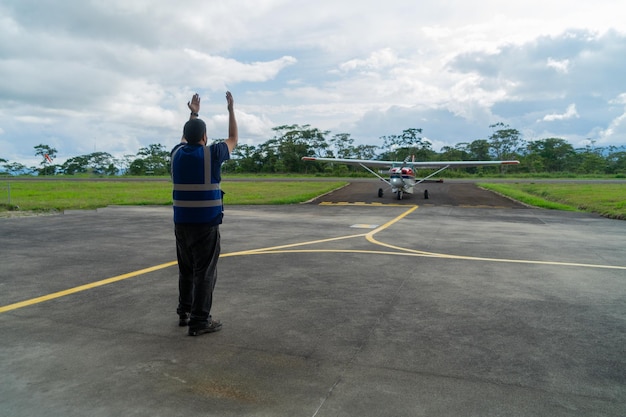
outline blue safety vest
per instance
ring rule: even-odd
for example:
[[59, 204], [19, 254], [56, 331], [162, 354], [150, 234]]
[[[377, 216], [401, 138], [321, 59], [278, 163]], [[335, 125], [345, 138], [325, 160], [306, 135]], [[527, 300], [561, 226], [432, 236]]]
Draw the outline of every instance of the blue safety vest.
[[213, 175], [212, 165], [211, 150], [210, 146], [194, 145], [185, 145], [174, 149], [171, 160], [173, 188], [174, 223], [196, 223], [221, 224], [223, 215], [223, 195], [220, 185], [220, 178]]

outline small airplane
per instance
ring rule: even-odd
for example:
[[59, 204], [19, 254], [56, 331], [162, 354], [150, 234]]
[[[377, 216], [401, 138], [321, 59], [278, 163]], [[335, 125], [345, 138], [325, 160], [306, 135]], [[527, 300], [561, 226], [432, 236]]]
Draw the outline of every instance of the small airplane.
[[[398, 200], [402, 200], [405, 194], [413, 194], [415, 186], [429, 179], [450, 167], [468, 167], [502, 165], [516, 165], [520, 162], [516, 160], [492, 161], [439, 161], [417, 162], [413, 160], [409, 161], [409, 156], [403, 162], [395, 161], [369, 160], [334, 158], [306, 157], [302, 157], [302, 161], [310, 161], [340, 163], [360, 166], [390, 186], [392, 192], [396, 194]], [[437, 169], [436, 171], [422, 179], [416, 180], [415, 175], [415, 169]], [[389, 178], [388, 181], [369, 167], [382, 167], [389, 168]], [[384, 192], [382, 188], [378, 188], [378, 197], [383, 197]], [[424, 193], [425, 200], [429, 198], [427, 189]]]

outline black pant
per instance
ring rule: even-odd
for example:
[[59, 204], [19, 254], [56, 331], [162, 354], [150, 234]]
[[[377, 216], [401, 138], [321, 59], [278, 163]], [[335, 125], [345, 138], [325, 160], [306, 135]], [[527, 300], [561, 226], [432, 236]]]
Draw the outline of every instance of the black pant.
[[189, 327], [204, 325], [209, 322], [211, 318], [212, 297], [217, 277], [217, 264], [220, 253], [220, 239], [219, 226], [210, 226], [202, 224], [175, 224], [175, 230], [177, 254], [179, 269], [179, 302], [177, 312], [180, 315], [184, 313], [191, 313]]

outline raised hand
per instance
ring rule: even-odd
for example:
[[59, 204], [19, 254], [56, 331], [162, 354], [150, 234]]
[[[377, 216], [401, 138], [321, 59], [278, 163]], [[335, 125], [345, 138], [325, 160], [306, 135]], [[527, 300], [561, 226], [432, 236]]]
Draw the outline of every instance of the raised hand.
[[188, 107], [192, 113], [199, 113], [200, 109], [200, 97], [198, 93], [194, 94], [190, 102], [187, 103]]
[[229, 112], [233, 110], [234, 100], [232, 95], [228, 90], [226, 93], [226, 97], [228, 105], [227, 107]]

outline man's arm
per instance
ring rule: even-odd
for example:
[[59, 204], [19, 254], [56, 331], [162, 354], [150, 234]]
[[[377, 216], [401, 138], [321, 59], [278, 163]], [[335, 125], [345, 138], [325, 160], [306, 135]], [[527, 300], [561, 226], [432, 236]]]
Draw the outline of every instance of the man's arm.
[[234, 101], [231, 93], [226, 91], [226, 97], [228, 105], [229, 119], [228, 137], [225, 141], [228, 147], [229, 153], [232, 153], [233, 149], [237, 146], [238, 140], [238, 128], [235, 116], [234, 109]]
[[[190, 102], [187, 103], [188, 107], [190, 110], [190, 116], [189, 120], [192, 120], [198, 118], [198, 114], [200, 109], [200, 98], [199, 94], [195, 93]], [[187, 141], [184, 137], [181, 137], [181, 142], [183, 143], [187, 143]]]

